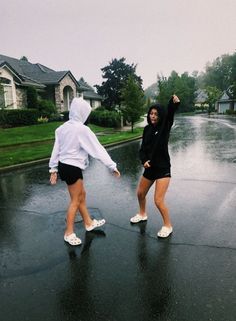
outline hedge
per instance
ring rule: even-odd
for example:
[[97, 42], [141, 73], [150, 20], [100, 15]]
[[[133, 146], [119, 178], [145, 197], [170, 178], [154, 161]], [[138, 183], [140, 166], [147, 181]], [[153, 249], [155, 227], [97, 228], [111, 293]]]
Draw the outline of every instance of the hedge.
[[40, 116], [37, 110], [33, 109], [13, 109], [9, 110], [3, 109], [1, 110], [0, 111], [0, 126], [5, 127], [15, 127], [19, 126], [36, 124], [39, 117]]
[[120, 116], [117, 112], [113, 111], [103, 110], [93, 110], [90, 115], [89, 120], [90, 123], [96, 125], [106, 127], [111, 127], [116, 128], [120, 127], [121, 122], [120, 121]]

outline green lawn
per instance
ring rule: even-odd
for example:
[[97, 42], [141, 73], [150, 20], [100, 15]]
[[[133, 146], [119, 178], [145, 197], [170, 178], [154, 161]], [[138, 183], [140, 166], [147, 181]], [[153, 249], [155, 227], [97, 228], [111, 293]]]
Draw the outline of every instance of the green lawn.
[[[49, 123], [29, 126], [5, 129], [0, 129], [0, 168], [8, 166], [46, 158], [50, 157], [53, 145], [55, 129], [62, 123], [60, 122]], [[132, 134], [131, 131], [115, 131], [110, 128], [105, 128], [92, 125], [88, 125], [97, 135], [100, 142], [104, 145], [128, 140], [137, 137], [141, 136], [143, 128], [136, 128]]]
[[[51, 122], [47, 123], [35, 125], [20, 127], [4, 129], [0, 128], [0, 147], [16, 145], [20, 144], [37, 142], [41, 141], [54, 140], [54, 135], [55, 129], [64, 122]], [[95, 132], [105, 131], [103, 127], [92, 125], [88, 126]], [[108, 130], [110, 129], [105, 129]]]

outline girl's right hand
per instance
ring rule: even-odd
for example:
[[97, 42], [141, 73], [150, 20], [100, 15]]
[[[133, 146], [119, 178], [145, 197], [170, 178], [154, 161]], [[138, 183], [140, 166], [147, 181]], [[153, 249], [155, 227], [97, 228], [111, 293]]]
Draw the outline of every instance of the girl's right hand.
[[143, 168], [150, 168], [151, 167], [150, 162], [150, 160], [149, 160], [145, 162], [143, 166], [145, 167]]
[[51, 173], [50, 177], [50, 181], [51, 185], [55, 185], [57, 181], [57, 172], [52, 172], [54, 173]]
[[120, 173], [116, 168], [113, 172], [113, 173], [118, 179], [120, 177]]

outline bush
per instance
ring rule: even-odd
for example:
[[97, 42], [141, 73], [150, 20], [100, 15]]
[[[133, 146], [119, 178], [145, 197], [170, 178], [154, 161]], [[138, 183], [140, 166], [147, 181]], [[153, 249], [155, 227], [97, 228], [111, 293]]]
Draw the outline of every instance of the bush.
[[53, 103], [52, 101], [48, 100], [39, 100], [38, 103], [38, 110], [41, 117], [45, 117], [49, 118], [57, 112], [56, 107]]
[[37, 108], [38, 106], [38, 97], [36, 89], [33, 87], [28, 87], [26, 92], [27, 94], [27, 102], [28, 108]]
[[236, 110], [228, 109], [230, 110], [226, 110], [226, 114], [229, 115], [236, 115]]
[[38, 121], [36, 122], [41, 123], [47, 123], [48, 122], [48, 118], [46, 117], [42, 117], [42, 116], [36, 120]]
[[107, 109], [105, 107], [101, 106], [97, 107], [94, 111], [99, 112], [103, 111], [107, 111]]
[[65, 111], [61, 112], [62, 118], [63, 116], [63, 121], [68, 121], [69, 119], [69, 111]]
[[97, 110], [92, 111], [89, 118], [89, 122], [92, 124], [105, 127], [111, 127], [116, 128], [120, 127], [120, 116], [117, 112], [113, 111], [103, 110], [95, 109]]
[[19, 126], [37, 124], [37, 119], [38, 121], [39, 116], [38, 112], [34, 109], [15, 109], [10, 110], [0, 110], [0, 125], [4, 127], [15, 127]]

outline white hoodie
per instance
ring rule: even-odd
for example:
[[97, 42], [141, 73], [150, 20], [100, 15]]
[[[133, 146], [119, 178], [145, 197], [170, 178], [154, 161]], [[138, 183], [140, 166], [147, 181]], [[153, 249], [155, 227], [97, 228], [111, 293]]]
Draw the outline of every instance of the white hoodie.
[[59, 161], [63, 163], [81, 168], [83, 170], [89, 165], [88, 154], [99, 160], [113, 172], [116, 168], [116, 163], [112, 161], [109, 155], [103, 146], [99, 142], [96, 136], [84, 123], [87, 119], [91, 111], [91, 105], [81, 98], [74, 98], [70, 106], [69, 120], [55, 130], [55, 141], [49, 164], [50, 172], [56, 172]]

